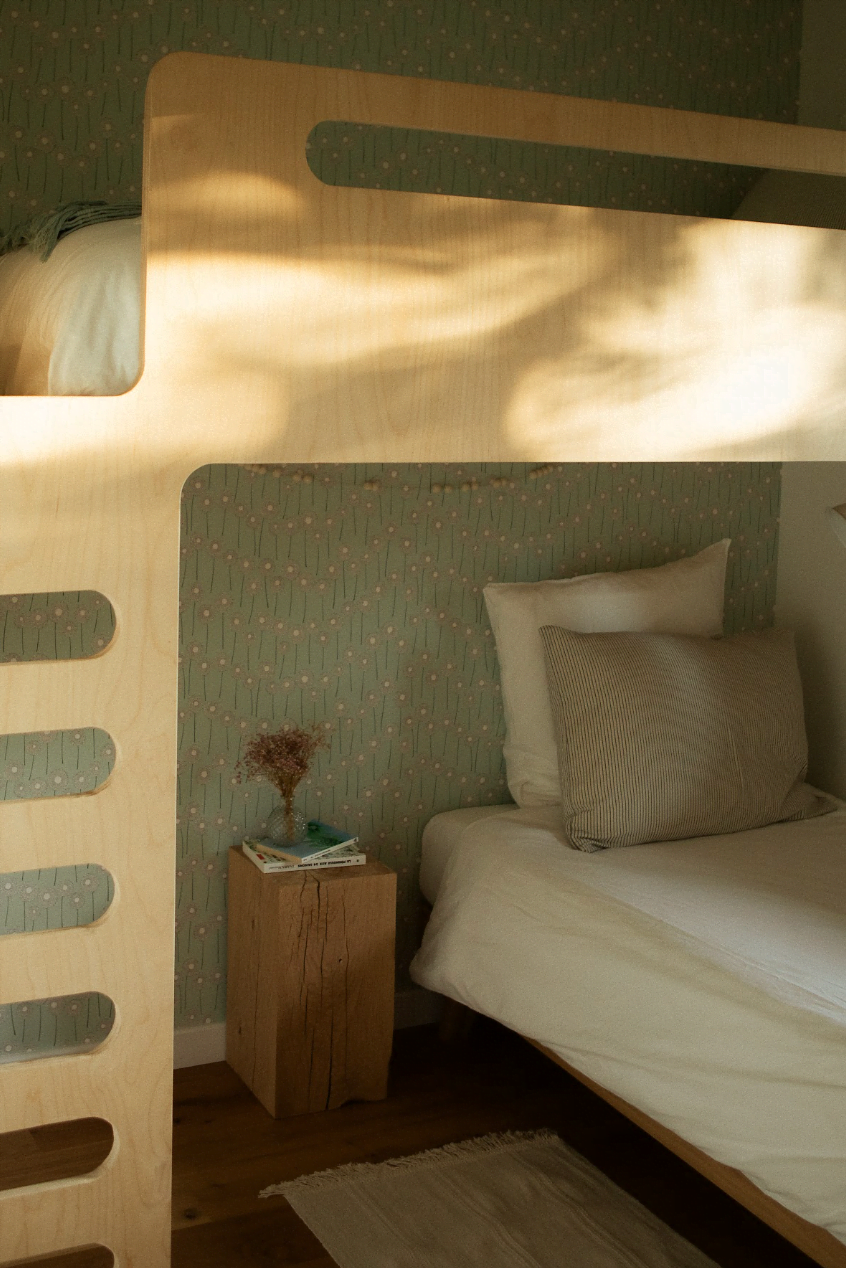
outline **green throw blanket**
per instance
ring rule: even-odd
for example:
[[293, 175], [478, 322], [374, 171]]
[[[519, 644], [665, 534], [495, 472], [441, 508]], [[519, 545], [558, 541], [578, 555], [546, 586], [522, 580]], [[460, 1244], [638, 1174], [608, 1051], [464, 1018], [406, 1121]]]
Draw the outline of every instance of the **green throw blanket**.
[[108, 204], [103, 201], [79, 202], [68, 203], [52, 211], [35, 215], [0, 238], [0, 256], [25, 246], [46, 262], [60, 238], [77, 229], [106, 221], [137, 217], [141, 215], [141, 203]]

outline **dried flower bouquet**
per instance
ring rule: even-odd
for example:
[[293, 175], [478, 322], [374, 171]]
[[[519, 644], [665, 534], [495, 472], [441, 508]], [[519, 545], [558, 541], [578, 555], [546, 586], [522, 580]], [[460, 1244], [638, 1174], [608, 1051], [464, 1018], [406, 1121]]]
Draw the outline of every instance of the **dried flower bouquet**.
[[282, 796], [285, 808], [285, 821], [289, 839], [295, 838], [293, 798], [296, 788], [308, 772], [317, 750], [330, 747], [320, 727], [315, 724], [309, 727], [284, 727], [276, 733], [262, 732], [248, 741], [243, 755], [237, 764], [240, 780], [242, 771], [249, 778], [265, 778], [276, 786]]

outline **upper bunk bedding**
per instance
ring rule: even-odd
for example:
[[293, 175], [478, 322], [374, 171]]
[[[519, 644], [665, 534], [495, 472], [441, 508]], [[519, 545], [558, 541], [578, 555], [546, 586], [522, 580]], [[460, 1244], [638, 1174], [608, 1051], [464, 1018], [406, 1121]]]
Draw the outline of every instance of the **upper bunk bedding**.
[[422, 947], [411, 968], [414, 981], [495, 1018], [544, 1045], [568, 1063], [724, 1164], [737, 1168], [777, 1201], [846, 1242], [846, 1046], [846, 808], [816, 818], [746, 831], [588, 854], [568, 848], [558, 806], [502, 810], [464, 822], [454, 840]]
[[46, 261], [32, 251], [23, 248], [0, 258], [0, 395], [116, 395], [127, 391], [140, 376], [142, 286], [140, 217], [89, 225], [61, 238]]

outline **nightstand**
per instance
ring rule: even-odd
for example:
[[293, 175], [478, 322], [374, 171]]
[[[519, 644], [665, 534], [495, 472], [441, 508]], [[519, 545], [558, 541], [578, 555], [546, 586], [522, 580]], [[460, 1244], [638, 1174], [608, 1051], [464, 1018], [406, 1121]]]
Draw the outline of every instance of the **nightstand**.
[[229, 850], [227, 1017], [226, 1060], [274, 1118], [334, 1108], [350, 1100], [379, 1100], [387, 1096], [387, 1076], [393, 1036], [396, 873], [372, 859], [364, 865], [263, 874], [235, 846]]

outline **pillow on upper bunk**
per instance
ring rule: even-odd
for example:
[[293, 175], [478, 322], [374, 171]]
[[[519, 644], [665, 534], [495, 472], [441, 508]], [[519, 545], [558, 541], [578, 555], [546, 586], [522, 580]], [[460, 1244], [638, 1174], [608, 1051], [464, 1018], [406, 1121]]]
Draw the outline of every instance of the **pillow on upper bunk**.
[[0, 260], [0, 395], [115, 395], [127, 391], [139, 377], [141, 366], [142, 259], [140, 219], [125, 219], [87, 226], [60, 239], [46, 264], [29, 250], [18, 250]]
[[835, 804], [806, 785], [807, 753], [801, 685], [791, 631], [774, 629], [719, 639], [658, 634], [581, 634], [553, 626], [541, 628], [559, 755], [564, 825], [571, 845], [583, 851], [740, 831], [781, 821], [813, 817], [833, 809]]
[[729, 539], [725, 539], [688, 558], [651, 568], [530, 583], [493, 583], [483, 590], [497, 649], [506, 727], [504, 750], [509, 791], [520, 807], [556, 804], [561, 801], [557, 750], [539, 627], [550, 623], [583, 632], [635, 631], [713, 636], [722, 635], [725, 576]]

